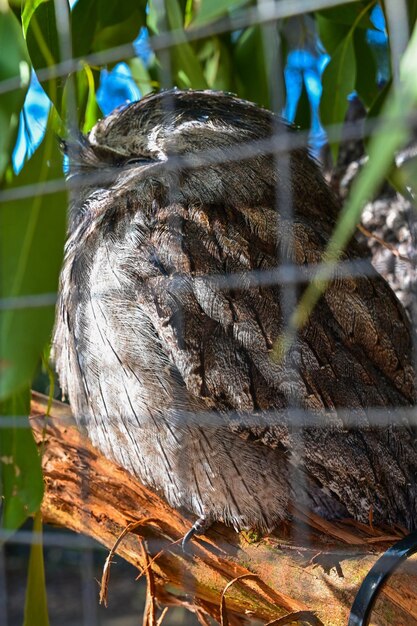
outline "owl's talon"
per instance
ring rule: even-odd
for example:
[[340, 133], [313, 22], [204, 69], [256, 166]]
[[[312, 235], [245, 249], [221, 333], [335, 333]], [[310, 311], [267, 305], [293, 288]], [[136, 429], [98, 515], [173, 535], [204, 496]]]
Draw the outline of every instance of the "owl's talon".
[[184, 553], [188, 553], [187, 547], [192, 537], [196, 535], [200, 535], [204, 534], [207, 529], [212, 525], [212, 520], [208, 517], [202, 517], [197, 519], [191, 528], [184, 536], [181, 543], [181, 546]]

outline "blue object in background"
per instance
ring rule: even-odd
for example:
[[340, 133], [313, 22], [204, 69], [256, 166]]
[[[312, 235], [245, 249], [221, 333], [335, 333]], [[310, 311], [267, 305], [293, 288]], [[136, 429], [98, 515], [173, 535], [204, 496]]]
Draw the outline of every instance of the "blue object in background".
[[19, 173], [25, 162], [34, 152], [41, 142], [45, 133], [50, 107], [50, 101], [40, 84], [34, 72], [31, 75], [31, 80], [21, 113], [20, 114], [18, 134], [14, 150], [12, 156], [12, 161], [14, 172]]
[[138, 36], [134, 42], [134, 48], [138, 57], [141, 58], [145, 66], [149, 66], [150, 63], [154, 55], [154, 53], [151, 47], [148, 29], [145, 27], [141, 27], [140, 31]]
[[[129, 66], [125, 63], [119, 63], [112, 71], [102, 70], [100, 78], [100, 85], [97, 94], [97, 101], [104, 115], [106, 115], [115, 109], [121, 106], [140, 99], [141, 95], [139, 88], [133, 80]], [[143, 26], [134, 42], [134, 47], [137, 55], [147, 67], [148, 66], [154, 54], [150, 45], [148, 30]]]
[[375, 28], [373, 29], [368, 29], [366, 37], [367, 41], [374, 53], [377, 65], [377, 81], [378, 85], [383, 85], [389, 80], [390, 74], [390, 64], [388, 44], [388, 36], [386, 28], [385, 19], [381, 7], [377, 4], [372, 11], [371, 16], [371, 20]]
[[[327, 135], [320, 121], [320, 101], [322, 93], [322, 74], [330, 59], [319, 39], [316, 31], [314, 19], [308, 15], [290, 17], [285, 23], [283, 32], [288, 44], [289, 51], [284, 72], [287, 99], [283, 114], [290, 122], [294, 122], [302, 90], [304, 84], [310, 105], [311, 121], [309, 140], [310, 149], [313, 155], [318, 156], [327, 139]], [[376, 80], [379, 86], [386, 83], [390, 76], [388, 41], [385, 20], [381, 7], [378, 3], [373, 9], [371, 15], [371, 20], [375, 28], [367, 30], [366, 39], [374, 53], [377, 65], [377, 73]]]
[[310, 106], [311, 120], [309, 139], [310, 150], [314, 156], [319, 156], [321, 149], [328, 139], [320, 119], [320, 101], [322, 93], [322, 74], [330, 58], [324, 49], [317, 35], [314, 19], [310, 15], [292, 17], [286, 21], [283, 31], [288, 44], [289, 50], [287, 61], [284, 71], [284, 76], [286, 91], [286, 103], [283, 114], [287, 121], [294, 122], [303, 86], [305, 87]]
[[140, 91], [133, 79], [131, 74], [130, 69], [126, 63], [119, 63], [110, 72], [105, 69], [101, 71], [100, 80], [100, 84], [96, 95], [98, 104], [104, 115], [108, 114], [115, 109], [121, 106], [140, 99], [141, 95]]

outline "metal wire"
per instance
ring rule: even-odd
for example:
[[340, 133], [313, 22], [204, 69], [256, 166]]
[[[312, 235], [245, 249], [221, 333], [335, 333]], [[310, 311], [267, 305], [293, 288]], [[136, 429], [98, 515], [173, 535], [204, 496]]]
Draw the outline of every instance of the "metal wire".
[[[313, 264], [304, 266], [290, 265], [282, 265], [270, 270], [254, 270], [243, 273], [231, 273], [227, 275], [208, 274], [190, 279], [185, 279], [180, 276], [174, 276], [170, 278], [170, 285], [181, 292], [189, 292], [193, 290], [195, 284], [199, 282], [207, 283], [215, 287], [226, 290], [236, 289], [243, 285], [247, 288], [265, 286], [301, 284], [309, 282], [317, 275], [325, 271], [327, 272], [329, 279], [334, 278], [339, 279], [357, 277], [372, 277], [378, 275], [375, 269], [367, 260], [348, 260], [339, 262], [332, 266], [327, 263]], [[10, 297], [0, 299], [0, 310], [16, 310], [28, 308], [35, 308], [53, 306], [56, 302], [57, 294], [53, 293], [44, 294]]]
[[21, 529], [17, 532], [0, 529], [0, 545], [4, 545], [5, 543], [19, 545], [28, 545], [41, 543], [47, 547], [56, 547], [80, 550], [93, 549], [103, 551], [107, 550], [104, 547], [86, 536], [76, 534], [69, 532], [62, 532], [50, 529], [46, 532], [40, 533], [23, 529]]
[[99, 626], [97, 594], [97, 585], [94, 578], [93, 555], [93, 551], [90, 547], [82, 551], [81, 555], [80, 564], [82, 596], [83, 619], [85, 626]]
[[385, 9], [388, 23], [387, 25], [390, 35], [391, 62], [393, 79], [394, 83], [398, 86], [400, 82], [400, 69], [399, 65], [401, 57], [407, 47], [408, 39], [408, 27], [407, 6], [405, 0], [386, 0]]
[[[231, 420], [235, 419], [248, 426], [268, 427], [272, 424], [291, 424], [298, 428], [328, 428], [332, 426], [347, 429], [354, 429], [359, 427], [363, 430], [370, 428], [384, 428], [390, 425], [406, 424], [410, 426], [417, 426], [417, 413], [414, 407], [405, 406], [397, 408], [389, 408], [371, 407], [363, 410], [343, 409], [338, 409], [337, 414], [333, 411], [312, 412], [298, 407], [289, 407], [284, 410], [262, 411], [262, 413], [236, 413], [229, 411], [228, 416]], [[193, 423], [198, 418], [198, 425], [213, 426], [224, 426], [224, 416], [215, 411], [200, 411], [197, 418], [195, 413], [182, 410], [181, 417], [185, 423]], [[2, 416], [0, 422], [0, 429], [15, 428], [31, 428], [27, 416]]]

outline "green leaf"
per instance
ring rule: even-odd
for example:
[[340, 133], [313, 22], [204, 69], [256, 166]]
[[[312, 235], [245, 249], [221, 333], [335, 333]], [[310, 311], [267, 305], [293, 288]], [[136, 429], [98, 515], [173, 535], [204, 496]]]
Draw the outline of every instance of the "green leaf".
[[378, 97], [379, 91], [376, 78], [377, 68], [374, 56], [370, 47], [366, 39], [366, 32], [363, 29], [354, 31], [354, 47], [356, 59], [360, 61], [356, 63], [356, 76], [355, 89], [366, 107], [369, 108], [376, 98]]
[[[29, 198], [3, 201], [0, 206], [0, 258], [2, 271], [0, 275], [0, 298], [7, 298], [56, 292], [66, 227], [66, 193], [62, 191], [44, 195], [42, 185]], [[44, 346], [50, 335], [54, 317], [54, 304], [48, 306], [8, 308], [0, 310], [0, 398], [5, 398], [30, 384]], [[3, 189], [12, 192], [20, 187], [50, 180], [63, 179], [62, 160], [55, 134], [49, 123], [47, 133], [42, 145], [17, 176]]]
[[212, 37], [204, 42], [198, 53], [198, 57], [204, 68], [204, 75], [210, 89], [218, 90], [229, 91], [234, 89], [233, 72], [229, 49], [227, 47], [219, 37]]
[[[90, 129], [102, 115], [97, 103], [96, 94], [100, 79], [100, 73], [98, 69], [87, 64], [83, 64], [83, 68], [75, 73], [72, 85], [75, 89], [76, 100], [77, 104], [77, 114], [78, 126], [84, 132]], [[63, 108], [61, 113], [62, 117], [66, 118], [66, 104], [68, 100], [67, 96], [70, 85], [67, 83], [64, 89], [63, 96]]]
[[249, 0], [201, 0], [197, 15], [196, 16], [191, 23], [192, 27], [200, 27], [228, 14], [228, 12], [247, 4], [248, 4]]
[[410, 34], [412, 32], [416, 23], [417, 17], [417, 0], [407, 0], [408, 17]]
[[132, 42], [136, 37], [140, 29], [146, 22], [146, 0], [124, 0], [120, 2], [113, 0], [78, 0], [73, 9], [71, 15], [73, 54], [78, 58], [89, 54]]
[[340, 45], [341, 41], [345, 39], [348, 36], [350, 29], [347, 25], [341, 24], [322, 16], [319, 14], [316, 19], [319, 37], [329, 55], [332, 55]]
[[210, 88], [211, 88], [218, 70], [220, 57], [220, 52], [218, 43], [218, 39], [213, 37], [204, 41], [198, 52], [198, 58], [204, 67], [204, 75]]
[[[32, 542], [29, 561], [28, 574], [25, 603], [24, 622], [23, 626], [34, 626], [36, 621], [36, 626], [49, 626], [46, 591], [45, 575], [43, 551], [42, 540], [40, 539]], [[34, 517], [33, 532], [41, 538], [42, 528], [42, 519], [39, 511]]]
[[[331, 59], [323, 74], [323, 94], [321, 100], [321, 119], [325, 125], [340, 124], [338, 136], [332, 141], [331, 148], [334, 160], [336, 160], [343, 124], [348, 106], [347, 96], [354, 90], [357, 83], [365, 96], [371, 99], [371, 95], [365, 85], [367, 77], [363, 75], [363, 68], [359, 69], [360, 75], [357, 74], [357, 65], [362, 64], [362, 59], [355, 55], [355, 48], [354, 41], [355, 35], [365, 16], [367, 16], [376, 3], [372, 0], [367, 3], [360, 2], [354, 5], [354, 11], [349, 19], [349, 25], [339, 23], [329, 17], [335, 17], [335, 13], [328, 11], [319, 14], [317, 18], [319, 35], [326, 48], [331, 55]], [[360, 49], [361, 35], [356, 35], [356, 45]], [[370, 64], [369, 55], [363, 60], [364, 64]], [[373, 79], [368, 76], [368, 81]], [[359, 50], [365, 54], [365, 50]]]
[[72, 39], [73, 55], [76, 57], [82, 57], [87, 55], [91, 52], [93, 47], [92, 43], [96, 33], [98, 21], [97, 8], [97, 0], [78, 0], [71, 12], [71, 25]]
[[315, 15], [321, 16], [337, 24], [344, 25], [350, 27], [354, 24], [358, 28], [365, 29], [374, 28], [373, 24], [370, 18], [370, 12], [376, 3], [376, 0], [373, 2], [353, 2], [343, 5], [341, 4], [334, 8], [318, 10]]
[[[102, 114], [99, 108], [96, 97], [96, 92], [98, 88], [100, 76], [100, 72], [84, 62], [83, 68], [75, 73], [73, 84], [75, 88], [77, 107], [77, 112], [78, 126], [84, 134], [88, 132], [102, 116]], [[63, 99], [64, 103], [68, 101], [67, 93], [69, 85], [67, 84], [64, 90]]]
[[0, 82], [15, 78], [20, 79], [20, 86], [16, 89], [1, 94], [0, 117], [0, 181], [11, 160], [11, 155], [16, 139], [19, 120], [19, 113], [23, 104], [30, 78], [29, 58], [19, 22], [9, 7], [4, 10], [0, 9], [0, 38], [2, 51], [0, 55]]
[[254, 26], [245, 30], [240, 37], [235, 47], [234, 54], [235, 64], [239, 86], [239, 95], [249, 100], [254, 101], [263, 106], [269, 107], [270, 103], [270, 88], [263, 43], [262, 30], [260, 26]]
[[137, 10], [133, 14], [124, 20], [114, 25], [102, 28], [96, 35], [93, 42], [93, 51], [98, 52], [132, 42], [137, 36], [141, 27], [144, 23], [145, 14], [140, 14]]
[[356, 64], [353, 40], [351, 36], [346, 36], [334, 53], [323, 74], [323, 93], [321, 101], [321, 118], [324, 125], [328, 125], [341, 124], [336, 139], [331, 145], [333, 156], [336, 162], [342, 127], [348, 106], [348, 96], [353, 90], [355, 86], [356, 76]]
[[84, 66], [84, 72], [87, 82], [87, 97], [84, 120], [84, 124], [82, 126], [82, 130], [85, 134], [93, 127], [100, 117], [100, 113], [96, 98], [96, 94], [95, 83], [92, 68], [86, 64]]
[[159, 20], [160, 22], [159, 5], [153, 0], [149, 0], [148, 5], [148, 11], [146, 19], [146, 25], [149, 30], [151, 34], [159, 34]]
[[386, 101], [391, 91], [392, 83], [392, 79], [390, 79], [383, 87], [380, 91], [379, 89], [377, 96], [369, 109], [367, 119], [379, 117], [381, 114]]
[[155, 81], [153, 81], [148, 71], [143, 62], [139, 57], [135, 57], [129, 61], [129, 65], [132, 75], [132, 76], [140, 90], [142, 96], [152, 92], [159, 86]]
[[[37, 5], [30, 15], [30, 20], [27, 21], [26, 30], [26, 40], [30, 56], [34, 69], [37, 70], [47, 67], [52, 67], [61, 61], [59, 40], [56, 23], [55, 6], [54, 0], [47, 0]], [[48, 95], [60, 112], [61, 106], [62, 94], [65, 81], [62, 79], [51, 78], [40, 82]]]
[[25, 38], [26, 37], [28, 28], [32, 17], [39, 5], [49, 0], [25, 0], [23, 4], [22, 17], [22, 27]]
[[99, 22], [101, 28], [106, 27], [113, 26], [130, 18], [133, 19], [137, 13], [141, 16], [139, 27], [145, 24], [146, 6], [146, 0], [124, 0], [122, 3], [117, 0], [108, 0], [104, 2], [101, 0], [96, 0], [97, 4]]
[[177, 0], [168, 0], [165, 2], [166, 10], [166, 15], [169, 28], [175, 32], [175, 45], [170, 48], [171, 59], [172, 63], [172, 71], [175, 83], [176, 81], [180, 87], [191, 87], [194, 89], [206, 89], [208, 86], [204, 76], [203, 70], [196, 54], [193, 48], [186, 40], [185, 34], [183, 32], [183, 17], [180, 6]]
[[[28, 387], [18, 393], [12, 394], [7, 400], [0, 402], [0, 424], [1, 429], [0, 446], [0, 483], [3, 502], [1, 523], [4, 528], [11, 530], [18, 528], [28, 516], [38, 510], [43, 497], [43, 481], [39, 454], [30, 429], [29, 422], [24, 426], [19, 422], [24, 416], [29, 414], [30, 396], [30, 391]], [[13, 421], [13, 416], [16, 417], [16, 426], [6, 427], [1, 424], [3, 417]]]

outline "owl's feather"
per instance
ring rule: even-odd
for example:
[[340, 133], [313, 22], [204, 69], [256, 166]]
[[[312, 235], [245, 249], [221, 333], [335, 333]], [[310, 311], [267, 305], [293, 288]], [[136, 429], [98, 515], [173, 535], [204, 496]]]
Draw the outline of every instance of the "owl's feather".
[[[71, 181], [78, 187], [71, 207], [70, 229], [62, 274], [53, 352], [63, 389], [68, 394], [75, 413], [97, 447], [160, 493], [174, 506], [185, 508], [207, 519], [220, 519], [238, 528], [249, 526], [269, 529], [288, 514], [290, 501], [297, 501], [328, 517], [350, 514], [365, 522], [372, 506], [375, 520], [415, 527], [417, 520], [417, 448], [414, 429], [402, 420], [399, 408], [415, 403], [414, 374], [411, 363], [411, 331], [403, 310], [385, 281], [368, 268], [367, 277], [335, 277], [286, 357], [280, 363], [271, 358], [271, 348], [283, 330], [283, 290], [272, 284], [255, 285], [245, 274], [277, 269], [279, 249], [296, 266], [319, 263], [337, 217], [338, 205], [307, 152], [298, 148], [283, 157], [261, 149], [274, 132], [287, 141], [293, 132], [269, 112], [231, 96], [209, 92], [171, 91], [149, 97], [103, 119], [72, 151]], [[380, 428], [368, 425], [368, 409], [380, 408], [393, 413], [396, 406], [398, 424]], [[342, 409], [352, 409], [361, 428], [348, 428], [343, 419]], [[345, 252], [345, 260], [359, 258], [354, 241]], [[293, 224], [283, 203], [291, 196]], [[304, 421], [294, 427], [292, 417], [298, 410]], [[225, 276], [240, 277], [230, 288]], [[315, 416], [321, 416], [322, 426], [312, 425]], [[250, 142], [257, 142], [251, 156], [247, 151]]]

